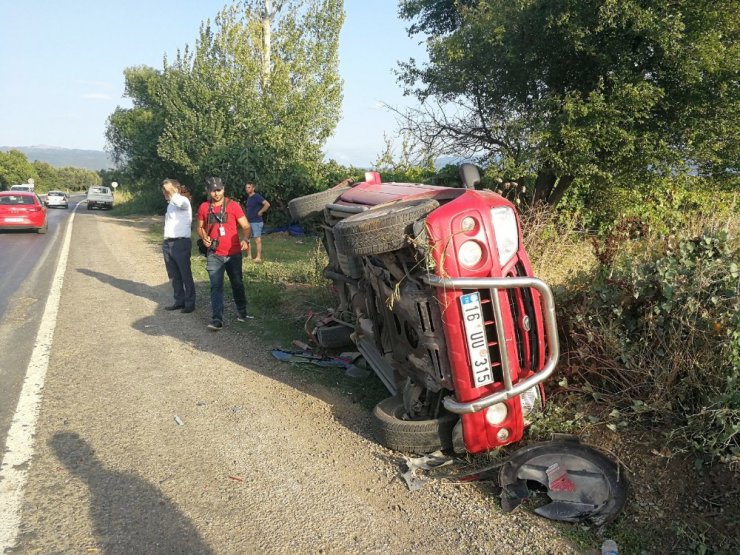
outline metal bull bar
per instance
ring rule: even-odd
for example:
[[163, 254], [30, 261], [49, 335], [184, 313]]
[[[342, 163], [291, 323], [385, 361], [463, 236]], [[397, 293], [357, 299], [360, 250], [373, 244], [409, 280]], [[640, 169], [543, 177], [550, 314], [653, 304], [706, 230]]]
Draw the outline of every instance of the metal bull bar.
[[[471, 290], [490, 289], [499, 344], [501, 345], [501, 362], [505, 389], [471, 402], [458, 402], [452, 397], [446, 397], [443, 402], [446, 409], [450, 412], [458, 414], [474, 413], [518, 395], [547, 379], [555, 369], [559, 356], [559, 343], [553, 296], [551, 290], [547, 284], [537, 278], [529, 277], [485, 278], [442, 278], [430, 274], [423, 279], [431, 286], [459, 290]], [[514, 289], [516, 288], [534, 288], [540, 293], [545, 305], [544, 318], [549, 354], [547, 362], [543, 369], [527, 379], [512, 385], [510, 365], [500, 300], [498, 293], [498, 289]]]

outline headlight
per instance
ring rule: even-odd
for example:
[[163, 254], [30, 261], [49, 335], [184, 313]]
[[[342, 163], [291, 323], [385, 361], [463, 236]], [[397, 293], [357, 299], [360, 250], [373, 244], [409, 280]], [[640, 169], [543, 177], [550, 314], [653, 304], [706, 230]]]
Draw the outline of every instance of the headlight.
[[488, 423], [495, 426], [501, 424], [506, 418], [508, 414], [508, 409], [506, 403], [498, 403], [488, 408], [486, 412], [486, 419]]
[[478, 264], [482, 258], [483, 252], [481, 247], [477, 241], [470, 240], [463, 243], [458, 250], [458, 259], [463, 266], [472, 267]]
[[539, 412], [542, 408], [542, 403], [539, 386], [535, 386], [521, 393], [520, 400], [523, 417], [526, 418], [534, 413]]
[[492, 223], [496, 237], [496, 243], [499, 255], [500, 264], [505, 265], [515, 255], [518, 250], [518, 230], [516, 217], [512, 208], [508, 207], [498, 207], [491, 210]]

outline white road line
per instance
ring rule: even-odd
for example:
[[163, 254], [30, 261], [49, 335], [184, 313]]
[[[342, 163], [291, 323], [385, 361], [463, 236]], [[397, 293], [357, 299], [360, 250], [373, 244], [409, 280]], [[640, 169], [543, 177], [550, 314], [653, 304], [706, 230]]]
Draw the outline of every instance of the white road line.
[[20, 524], [22, 499], [34, 450], [34, 439], [46, 373], [48, 366], [56, 323], [64, 276], [67, 263], [74, 218], [79, 202], [71, 215], [68, 223], [62, 248], [54, 276], [17, 406], [8, 433], [4, 454], [0, 468], [0, 554], [15, 545]]

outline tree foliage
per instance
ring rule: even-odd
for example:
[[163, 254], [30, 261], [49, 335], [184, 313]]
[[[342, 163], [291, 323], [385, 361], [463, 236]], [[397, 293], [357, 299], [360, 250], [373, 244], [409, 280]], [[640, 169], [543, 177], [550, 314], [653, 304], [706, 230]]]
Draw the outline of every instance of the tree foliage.
[[69, 167], [57, 168], [47, 163], [38, 161], [30, 162], [25, 154], [17, 150], [11, 150], [7, 152], [0, 152], [0, 190], [7, 189], [14, 184], [23, 184], [33, 179], [36, 193], [44, 193], [50, 190], [58, 189], [69, 190], [82, 189], [92, 185], [100, 183], [100, 176], [95, 172], [82, 168]]
[[256, 180], [261, 192], [278, 208], [292, 197], [315, 188], [319, 177], [324, 143], [333, 131], [340, 114], [342, 84], [338, 74], [338, 39], [344, 15], [342, 0], [248, 0], [227, 6], [217, 14], [213, 26], [210, 21], [203, 23], [194, 47], [185, 47], [170, 64], [166, 59], [162, 71], [149, 68], [129, 68], [126, 72], [126, 93], [135, 105], [129, 109], [118, 108], [109, 120], [107, 139], [116, 159], [125, 161], [134, 177], [153, 177], [175, 176], [187, 183], [200, 185], [208, 175], [221, 175], [231, 193], [242, 190], [245, 180]]
[[405, 114], [406, 125], [424, 148], [436, 153], [453, 153], [479, 157], [484, 163], [499, 165], [509, 178], [534, 181], [534, 198], [556, 204], [577, 178], [598, 188], [615, 183], [648, 184], [662, 176], [691, 172], [728, 180], [736, 179], [738, 168], [738, 108], [737, 77], [740, 57], [738, 18], [729, 14], [740, 12], [739, 0], [700, 2], [692, 0], [635, 0], [592, 2], [571, 0], [401, 0], [401, 15], [413, 21], [410, 31], [428, 33], [429, 62], [423, 65], [411, 60], [401, 65], [399, 76], [408, 93], [419, 97], [421, 108]]
[[35, 168], [28, 160], [25, 154], [18, 150], [13, 149], [6, 152], [0, 152], [0, 185], [2, 185], [2, 189], [8, 189], [11, 185], [27, 183], [29, 179], [38, 180], [38, 175]]

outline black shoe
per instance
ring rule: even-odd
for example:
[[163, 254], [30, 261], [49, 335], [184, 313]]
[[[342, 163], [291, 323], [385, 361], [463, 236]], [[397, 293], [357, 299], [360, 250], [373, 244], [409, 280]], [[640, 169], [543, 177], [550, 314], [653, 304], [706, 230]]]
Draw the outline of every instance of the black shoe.
[[222, 329], [224, 327], [223, 326], [222, 322], [217, 321], [213, 321], [207, 325], [207, 328], [214, 331], [218, 331]]
[[185, 307], [180, 311], [183, 313], [191, 313], [195, 310], [194, 307]]
[[164, 307], [165, 310], [172, 311], [185, 308], [184, 305], [180, 304], [177, 304], [173, 305]]

